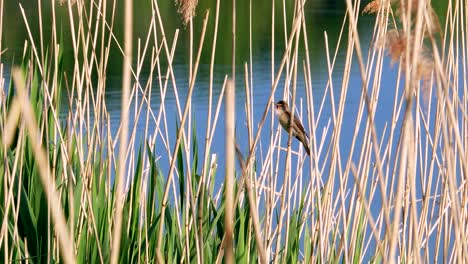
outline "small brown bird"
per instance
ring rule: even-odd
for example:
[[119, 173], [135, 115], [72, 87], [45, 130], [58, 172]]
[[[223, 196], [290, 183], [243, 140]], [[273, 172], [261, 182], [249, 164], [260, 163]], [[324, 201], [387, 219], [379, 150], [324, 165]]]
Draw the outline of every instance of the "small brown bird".
[[[289, 134], [290, 128], [291, 111], [289, 109], [288, 105], [283, 99], [275, 103], [275, 108], [276, 114], [281, 125]], [[310, 156], [310, 150], [308, 144], [308, 140], [309, 138], [299, 118], [295, 114], [294, 117], [291, 132], [293, 137], [297, 138], [303, 145], [308, 155]]]

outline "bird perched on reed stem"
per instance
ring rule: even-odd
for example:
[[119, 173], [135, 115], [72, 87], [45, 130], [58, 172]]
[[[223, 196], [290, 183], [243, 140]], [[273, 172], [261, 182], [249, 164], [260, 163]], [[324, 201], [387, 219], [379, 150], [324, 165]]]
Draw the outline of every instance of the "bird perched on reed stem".
[[[309, 138], [299, 118], [295, 114], [292, 124], [291, 121], [291, 112], [289, 109], [288, 105], [283, 99], [275, 103], [275, 111], [279, 121], [281, 125], [287, 132], [291, 131], [292, 136], [299, 140], [303, 145], [307, 153], [310, 157], [310, 149], [308, 145], [308, 140]], [[290, 123], [292, 127], [290, 131]]]

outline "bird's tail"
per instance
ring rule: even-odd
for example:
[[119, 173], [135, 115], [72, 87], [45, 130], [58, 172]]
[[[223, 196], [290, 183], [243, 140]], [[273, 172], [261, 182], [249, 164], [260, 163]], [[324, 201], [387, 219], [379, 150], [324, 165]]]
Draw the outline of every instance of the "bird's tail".
[[304, 139], [298, 138], [300, 140], [304, 147], [306, 151], [307, 155], [311, 156], [310, 155], [310, 149], [308, 145], [307, 138], [302, 138]]
[[305, 147], [306, 152], [308, 155], [309, 157], [310, 155], [310, 149], [307, 144], [303, 143], [304, 149]]

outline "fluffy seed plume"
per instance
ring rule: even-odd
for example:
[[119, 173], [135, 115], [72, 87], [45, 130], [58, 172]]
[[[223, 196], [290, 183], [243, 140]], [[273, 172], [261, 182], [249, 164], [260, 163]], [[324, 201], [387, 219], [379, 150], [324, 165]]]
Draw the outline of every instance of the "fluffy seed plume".
[[178, 11], [182, 16], [182, 17], [184, 24], [187, 24], [191, 18], [193, 18], [195, 15], [195, 11], [198, 4], [198, 0], [176, 0], [176, 2], [178, 6]]

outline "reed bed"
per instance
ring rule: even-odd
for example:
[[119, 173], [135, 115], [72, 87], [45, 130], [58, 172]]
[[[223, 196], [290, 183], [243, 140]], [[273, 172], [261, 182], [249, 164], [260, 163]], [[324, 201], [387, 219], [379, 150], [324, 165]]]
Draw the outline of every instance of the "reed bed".
[[[214, 73], [220, 9], [232, 10], [233, 20], [239, 19], [235, 1], [229, 7], [218, 0], [214, 11], [196, 10], [197, 1], [184, 0], [177, 2], [189, 35], [189, 59], [188, 86], [183, 88], [175, 77], [173, 64], [179, 31], [166, 32], [158, 1], [151, 1], [152, 20], [146, 36], [136, 41], [132, 33], [132, 11], [129, 5], [124, 19], [114, 17], [117, 1], [52, 1], [52, 35], [49, 42], [43, 38], [43, 24], [39, 26], [39, 40], [33, 37], [30, 20], [19, 3], [28, 33], [21, 62], [6, 76], [4, 64], [0, 64], [0, 187], [1, 207], [0, 256], [3, 262], [126, 263], [225, 263], [416, 262], [468, 262], [467, 206], [468, 146], [467, 39], [466, 2], [449, 0], [445, 22], [441, 26], [429, 1], [373, 1], [369, 4], [347, 0], [342, 29], [336, 47], [331, 47], [324, 31], [328, 78], [323, 98], [317, 98], [313, 85], [307, 33], [311, 26], [306, 23], [305, 1], [294, 1], [292, 19], [287, 19], [287, 1], [272, 1], [271, 89], [267, 103], [260, 109], [255, 109], [252, 54], [252, 12], [249, 13], [250, 28], [239, 31], [233, 22], [233, 48], [237, 34], [250, 34], [250, 61], [236, 62], [235, 47], [232, 56], [232, 76], [225, 76], [222, 87], [214, 87]], [[273, 117], [272, 101], [286, 99], [308, 125], [311, 153], [309, 157], [281, 133], [285, 133]], [[121, 120], [118, 131], [111, 131], [111, 115], [106, 106], [107, 73], [111, 46], [117, 46], [123, 59]], [[195, 135], [192, 103], [202, 51], [210, 53], [207, 123], [205, 135]], [[59, 4], [68, 11], [74, 64], [71, 70], [63, 68], [63, 48], [55, 16]], [[245, 113], [248, 149], [239, 149], [235, 140], [234, 91], [245, 90]], [[357, 25], [361, 15], [376, 17], [371, 48], [364, 48]], [[222, 117], [226, 115], [226, 153], [212, 153], [213, 136]], [[394, 89], [393, 109], [379, 109], [382, 89]], [[399, 71], [393, 88], [381, 81], [389, 62]], [[360, 93], [357, 116], [348, 116], [346, 105], [350, 93]], [[284, 24], [284, 53], [277, 54], [274, 33], [280, 22]], [[358, 63], [361, 87], [352, 87], [349, 83], [352, 65]], [[114, 23], [125, 20], [124, 42], [119, 40], [114, 31]], [[177, 121], [166, 109], [169, 94], [175, 98]], [[382, 111], [391, 112], [391, 119], [385, 121], [384, 129], [377, 129], [376, 120], [382, 117]], [[334, 69], [339, 52], [345, 50], [343, 72]], [[2, 58], [2, 17], [4, 1], [0, 0], [0, 63]], [[342, 146], [343, 134], [352, 135], [352, 143], [345, 151]], [[235, 82], [237, 65], [243, 66], [243, 82]], [[203, 21], [201, 33], [195, 36], [194, 19]], [[141, 81], [143, 65], [149, 65], [148, 82]], [[214, 180], [225, 176], [225, 186], [214, 188]], [[349, 117], [357, 120], [352, 128], [342, 125]], [[261, 142], [261, 134], [273, 130], [268, 142]], [[212, 36], [211, 50], [206, 50], [206, 35]], [[169, 131], [170, 122], [177, 122], [177, 132]], [[298, 89], [304, 89], [305, 98], [297, 98]], [[218, 162], [219, 155], [225, 155], [225, 165]], [[145, 130], [137, 132], [137, 124], [142, 122]], [[257, 121], [252, 113], [264, 111]], [[305, 80], [305, 86], [298, 86], [298, 77]], [[342, 84], [338, 87], [334, 81], [338, 74]], [[156, 97], [159, 101], [155, 110], [151, 103]], [[37, 1], [40, 20], [42, 1]], [[67, 109], [63, 109], [63, 98], [67, 98]], [[157, 142], [162, 142], [164, 149], [156, 148]], [[219, 111], [225, 103], [227, 114]], [[169, 164], [164, 172], [159, 164]], [[187, 90], [187, 96], [181, 96], [181, 89]], [[144, 144], [138, 144], [137, 138], [144, 138]], [[213, 89], [222, 90], [218, 97]]]

